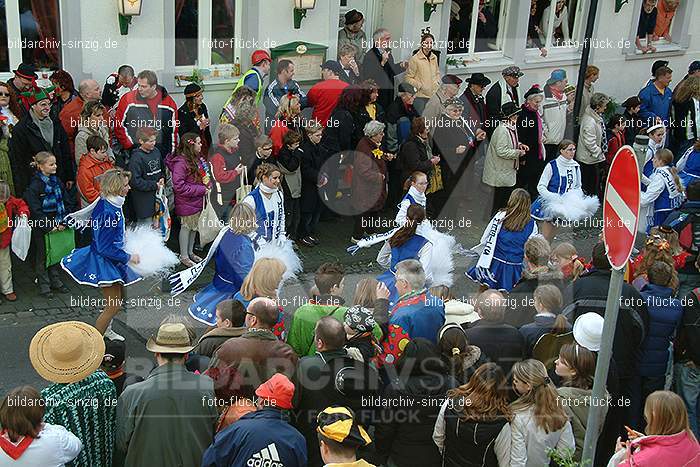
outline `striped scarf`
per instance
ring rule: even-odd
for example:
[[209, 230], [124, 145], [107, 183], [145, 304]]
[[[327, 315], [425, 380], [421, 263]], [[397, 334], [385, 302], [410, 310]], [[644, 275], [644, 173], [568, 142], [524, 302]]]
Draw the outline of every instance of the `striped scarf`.
[[62, 192], [58, 178], [54, 175], [47, 176], [40, 172], [38, 174], [44, 184], [44, 188], [45, 196], [42, 202], [42, 210], [44, 214], [48, 214], [55, 213], [54, 220], [57, 224], [61, 223], [65, 217], [66, 213], [64, 203], [63, 204]]
[[45, 422], [64, 426], [69, 431], [76, 435], [84, 445], [83, 449], [75, 460], [69, 464], [73, 467], [111, 467], [114, 443], [114, 435], [116, 427], [116, 389], [114, 384], [102, 370], [98, 370], [82, 380], [71, 384], [53, 384], [41, 391], [42, 397], [46, 402]]

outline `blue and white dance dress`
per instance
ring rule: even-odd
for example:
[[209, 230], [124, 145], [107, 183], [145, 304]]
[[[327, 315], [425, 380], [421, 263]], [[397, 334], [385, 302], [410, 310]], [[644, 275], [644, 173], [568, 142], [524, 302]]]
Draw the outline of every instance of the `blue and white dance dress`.
[[555, 159], [546, 164], [537, 186], [539, 197], [532, 203], [531, 212], [534, 219], [542, 221], [553, 221], [559, 219], [570, 221], [576, 221], [594, 215], [599, 206], [599, 199], [594, 196], [586, 196], [583, 192], [581, 186], [581, 172], [579, 163], [572, 159], [568, 159], [560, 155]]
[[689, 184], [695, 181], [700, 181], [700, 150], [696, 150], [692, 145], [682, 156], [676, 165], [678, 171], [678, 175], [684, 188], [687, 188]]
[[641, 181], [641, 190], [642, 192], [646, 191], [647, 187], [650, 183], [650, 179], [654, 171], [653, 160], [655, 155], [658, 150], [663, 148], [663, 140], [660, 144], [655, 142], [650, 138], [647, 146], [644, 164], [642, 168]]
[[128, 265], [131, 255], [124, 250], [125, 234], [125, 223], [122, 208], [124, 197], [100, 198], [88, 207], [92, 209], [88, 224], [92, 229], [92, 240], [90, 245], [73, 251], [61, 260], [61, 267], [79, 284], [97, 287], [109, 286], [118, 283], [126, 286], [135, 283], [143, 278]]
[[[254, 209], [258, 226], [256, 234], [253, 240], [256, 259], [263, 257], [277, 258], [285, 264], [286, 268], [283, 278], [285, 280], [294, 276], [302, 270], [301, 262], [293, 247], [293, 243], [287, 239], [285, 229], [285, 215], [283, 194], [281, 190], [272, 190], [260, 184], [242, 201]], [[271, 194], [270, 198], [264, 195], [260, 188], [269, 190]]]
[[500, 210], [492, 219], [483, 234], [479, 245], [471, 250], [480, 253], [478, 263], [465, 273], [470, 279], [489, 288], [509, 292], [520, 279], [524, 268], [524, 249], [526, 241], [532, 236], [539, 234], [535, 220], [531, 219], [521, 231], [513, 231], [503, 228], [503, 220], [506, 214], [505, 210]]
[[650, 178], [650, 182], [647, 187], [646, 191], [641, 194], [640, 204], [646, 215], [646, 233], [648, 234], [652, 227], [661, 226], [672, 210], [679, 208], [685, 198], [683, 192], [679, 190], [676, 184], [672, 173], [670, 167], [665, 166], [656, 168]]
[[395, 276], [397, 264], [404, 260], [413, 259], [420, 261], [425, 272], [427, 285], [433, 282], [432, 269], [433, 245], [421, 232], [422, 223], [417, 232], [407, 242], [400, 246], [391, 248], [388, 239], [384, 244], [377, 257], [377, 262], [387, 270], [375, 278], [380, 282], [384, 283], [390, 291], [389, 304], [390, 308], [394, 306], [398, 300], [399, 296], [395, 284], [396, 280]]
[[195, 294], [193, 302], [188, 309], [189, 313], [195, 320], [212, 326], [216, 325], [216, 307], [219, 302], [232, 298], [238, 292], [243, 281], [253, 266], [254, 260], [254, 250], [252, 240], [249, 236], [235, 233], [227, 228], [225, 234], [218, 244], [214, 255], [215, 265], [215, 274], [211, 284]]

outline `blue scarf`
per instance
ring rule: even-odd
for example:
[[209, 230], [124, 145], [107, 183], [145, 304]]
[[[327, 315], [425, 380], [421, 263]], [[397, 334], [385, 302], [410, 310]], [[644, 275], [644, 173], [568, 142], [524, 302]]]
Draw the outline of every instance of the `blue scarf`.
[[66, 214], [62, 196], [62, 192], [58, 178], [54, 175], [47, 176], [40, 172], [38, 172], [39, 177], [44, 183], [44, 188], [45, 196], [42, 203], [42, 210], [45, 215], [52, 213], [55, 213], [54, 220], [57, 224], [62, 222]]

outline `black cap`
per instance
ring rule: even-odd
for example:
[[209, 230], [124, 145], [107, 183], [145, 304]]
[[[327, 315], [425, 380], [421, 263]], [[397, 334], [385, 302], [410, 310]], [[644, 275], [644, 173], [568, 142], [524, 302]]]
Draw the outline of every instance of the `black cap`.
[[194, 83], [190, 83], [185, 87], [184, 92], [185, 97], [189, 97], [194, 95], [201, 91], [202, 89], [198, 84]]
[[530, 97], [531, 95], [542, 94], [543, 92], [539, 85], [535, 84], [525, 93], [524, 98], [526, 99]]
[[669, 62], [670, 61], [662, 60], [658, 60], [653, 63], [651, 70], [652, 74], [654, 77], [656, 72], [659, 68], [668, 66]]
[[407, 82], [403, 82], [399, 84], [398, 88], [398, 92], [403, 93], [408, 93], [412, 95], [416, 95], [417, 91], [414, 86]]
[[345, 25], [351, 25], [361, 21], [364, 17], [363, 14], [355, 9], [353, 9], [345, 13]]
[[327, 60], [321, 67], [321, 69], [327, 69], [334, 72], [336, 75], [341, 76], [341, 74], [345, 72], [344, 71], [342, 66], [339, 62], [331, 60]]
[[697, 71], [700, 70], [700, 61], [696, 60], [692, 62], [691, 62], [688, 69], [688, 73], [692, 73]]
[[504, 104], [503, 104], [501, 108], [501, 113], [502, 117], [506, 119], [520, 112], [521, 108], [513, 102], [508, 102]]
[[102, 364], [102, 368], [106, 370], [111, 371], [118, 369], [124, 362], [125, 358], [125, 342], [118, 340], [112, 340], [105, 338], [105, 352]]
[[481, 73], [473, 73], [466, 81], [470, 84], [475, 84], [483, 86], [486, 86], [491, 83], [491, 80]]
[[628, 109], [631, 108], [641, 105], [641, 101], [639, 97], [637, 96], [632, 96], [625, 100], [622, 104], [622, 106]]

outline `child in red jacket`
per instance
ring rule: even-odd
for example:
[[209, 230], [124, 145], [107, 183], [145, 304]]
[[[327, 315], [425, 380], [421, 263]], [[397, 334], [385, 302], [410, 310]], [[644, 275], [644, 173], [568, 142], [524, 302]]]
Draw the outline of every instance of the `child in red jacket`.
[[29, 215], [29, 209], [26, 203], [21, 199], [11, 196], [8, 183], [4, 181], [0, 181], [0, 291], [8, 301], [15, 301], [17, 297], [13, 290], [12, 273], [12, 267], [10, 254], [13, 226], [15, 223], [15, 219], [23, 216], [26, 220]]

